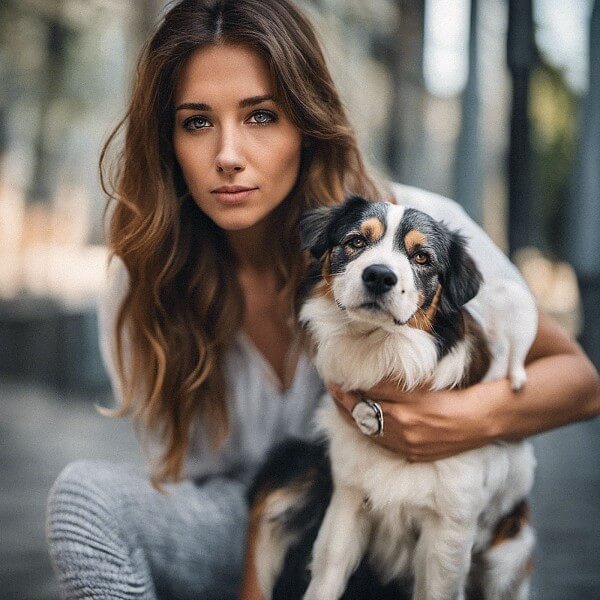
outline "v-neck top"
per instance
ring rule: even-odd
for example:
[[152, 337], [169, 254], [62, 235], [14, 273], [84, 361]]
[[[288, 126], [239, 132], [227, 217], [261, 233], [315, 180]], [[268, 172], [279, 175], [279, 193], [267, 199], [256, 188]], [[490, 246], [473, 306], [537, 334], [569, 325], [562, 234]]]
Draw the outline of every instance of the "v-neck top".
[[[229, 419], [229, 433], [219, 449], [211, 449], [200, 421], [192, 424], [190, 444], [184, 466], [184, 477], [200, 478], [214, 474], [229, 474], [243, 478], [249, 477], [264, 458], [269, 448], [279, 441], [291, 436], [312, 440], [315, 434], [313, 417], [326, 389], [310, 359], [303, 353], [299, 356], [294, 377], [288, 389], [282, 391], [280, 381], [273, 368], [246, 334], [240, 330], [225, 355], [223, 368], [227, 387], [227, 404]], [[466, 214], [458, 204], [439, 195], [393, 183], [394, 194], [399, 204], [419, 209], [444, 222], [452, 229], [460, 230], [467, 239], [469, 249], [485, 281], [497, 278], [511, 278], [526, 287], [518, 271], [482, 230]], [[98, 300], [99, 340], [102, 355], [117, 404], [121, 397], [115, 358], [115, 325], [119, 309], [128, 289], [128, 276], [124, 264], [115, 256], [107, 270], [106, 285]], [[151, 465], [160, 456], [161, 444], [158, 439], [149, 438], [148, 460]], [[466, 307], [485, 327], [485, 313], [478, 308], [478, 299], [474, 298]], [[123, 339], [125, 359], [130, 351], [128, 340]]]

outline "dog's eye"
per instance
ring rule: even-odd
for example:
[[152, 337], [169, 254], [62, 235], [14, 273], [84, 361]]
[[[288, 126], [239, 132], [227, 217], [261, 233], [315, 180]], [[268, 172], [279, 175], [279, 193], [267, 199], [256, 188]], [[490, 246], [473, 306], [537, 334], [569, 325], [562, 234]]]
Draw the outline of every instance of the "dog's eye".
[[426, 265], [430, 263], [430, 257], [427, 253], [422, 251], [418, 251], [412, 257], [415, 263], [419, 265]]
[[361, 236], [355, 236], [351, 238], [344, 245], [349, 246], [354, 249], [361, 249], [365, 247], [366, 245], [366, 240]]

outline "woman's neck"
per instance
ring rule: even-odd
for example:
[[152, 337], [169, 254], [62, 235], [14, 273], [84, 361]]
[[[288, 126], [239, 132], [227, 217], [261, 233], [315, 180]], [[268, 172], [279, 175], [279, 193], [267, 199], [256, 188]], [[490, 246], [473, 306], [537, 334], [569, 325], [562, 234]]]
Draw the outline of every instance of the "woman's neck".
[[267, 270], [273, 263], [272, 259], [273, 253], [273, 240], [268, 226], [266, 221], [261, 221], [250, 228], [234, 231], [229, 231], [225, 234], [240, 270], [261, 271]]

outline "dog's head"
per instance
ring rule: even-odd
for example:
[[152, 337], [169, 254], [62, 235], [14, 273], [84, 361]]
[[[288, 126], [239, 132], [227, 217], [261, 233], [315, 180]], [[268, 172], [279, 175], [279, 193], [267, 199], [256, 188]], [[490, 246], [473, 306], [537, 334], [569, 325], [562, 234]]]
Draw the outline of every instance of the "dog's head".
[[370, 202], [360, 197], [354, 196], [338, 207], [316, 209], [304, 215], [300, 223], [302, 248], [309, 250], [319, 269], [313, 269], [311, 296], [323, 296], [329, 298], [350, 322], [392, 330], [405, 325], [431, 331], [436, 314], [442, 313], [448, 316], [454, 314], [477, 293], [481, 282], [481, 275], [465, 248], [465, 241], [463, 237], [421, 211], [384, 202]]

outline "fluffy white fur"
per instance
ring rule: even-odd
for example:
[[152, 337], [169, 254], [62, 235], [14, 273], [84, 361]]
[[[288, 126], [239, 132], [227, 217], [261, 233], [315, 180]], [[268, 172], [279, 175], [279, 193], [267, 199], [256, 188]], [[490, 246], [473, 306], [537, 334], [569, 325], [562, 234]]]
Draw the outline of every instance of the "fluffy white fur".
[[325, 381], [336, 382], [346, 390], [367, 389], [377, 384], [389, 375], [402, 374], [406, 389], [412, 389], [422, 380], [425, 374], [433, 371], [437, 361], [436, 347], [432, 336], [425, 332], [408, 326], [400, 327], [396, 326], [393, 334], [380, 328], [375, 328], [370, 324], [358, 324], [326, 298], [318, 297], [306, 302], [300, 314], [300, 319], [319, 324], [317, 329], [309, 325], [309, 329], [318, 349], [314, 358], [316, 367]]
[[[306, 600], [332, 600], [341, 597], [349, 577], [366, 553], [384, 581], [408, 574], [414, 575], [414, 600], [463, 600], [473, 552], [484, 551], [489, 545], [495, 524], [532, 490], [535, 461], [531, 446], [526, 442], [493, 444], [443, 460], [427, 463], [411, 463], [378, 445], [346, 422], [329, 399], [317, 415], [318, 424], [330, 440], [330, 454], [335, 490], [313, 550], [312, 580], [305, 596]], [[401, 380], [405, 389], [427, 384], [434, 389], [452, 388], [462, 379], [470, 354], [470, 340], [466, 338], [438, 363], [434, 338], [425, 331], [393, 323], [393, 319], [407, 321], [417, 302], [414, 281], [404, 276], [405, 263], [384, 239], [376, 251], [365, 252], [342, 274], [335, 277], [333, 287], [336, 304], [323, 297], [313, 297], [304, 304], [299, 318], [307, 325], [316, 347], [315, 363], [324, 381], [341, 385], [345, 390], [368, 389], [392, 374]], [[489, 286], [479, 298], [481, 312], [494, 315], [492, 336], [499, 361], [487, 377], [504, 377], [509, 371], [515, 389], [524, 383], [523, 359], [535, 335], [535, 306], [526, 304], [515, 314], [515, 306], [527, 293], [519, 289], [502, 301], [510, 282]], [[484, 552], [484, 598], [522, 600], [527, 597], [527, 563], [534, 541], [532, 529], [526, 526], [517, 537]], [[367, 264], [382, 263], [392, 265], [400, 280], [387, 307], [392, 315], [352, 308], [361, 304], [360, 274]], [[402, 212], [396, 211], [394, 221], [398, 223]], [[395, 231], [388, 221], [388, 231]]]
[[513, 280], [503, 279], [483, 284], [476, 298], [472, 300], [472, 307], [480, 314], [487, 325], [486, 332], [494, 360], [484, 380], [494, 380], [509, 376], [514, 391], [520, 390], [526, 382], [526, 374], [524, 368], [525, 357], [534, 340], [537, 330], [537, 312], [533, 296]]

